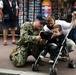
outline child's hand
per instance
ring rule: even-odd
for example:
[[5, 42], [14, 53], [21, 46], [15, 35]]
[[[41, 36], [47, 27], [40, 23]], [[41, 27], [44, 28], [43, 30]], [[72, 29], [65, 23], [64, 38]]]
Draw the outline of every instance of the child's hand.
[[53, 35], [50, 37], [53, 38], [55, 36]]
[[52, 44], [52, 45], [57, 46], [57, 44], [53, 43]]

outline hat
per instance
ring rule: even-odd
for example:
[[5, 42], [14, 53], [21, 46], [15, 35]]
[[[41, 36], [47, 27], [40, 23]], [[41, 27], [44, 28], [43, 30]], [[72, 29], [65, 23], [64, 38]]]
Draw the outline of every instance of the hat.
[[46, 18], [40, 14], [39, 13], [36, 17], [36, 19], [38, 19], [41, 23], [45, 23], [46, 25]]

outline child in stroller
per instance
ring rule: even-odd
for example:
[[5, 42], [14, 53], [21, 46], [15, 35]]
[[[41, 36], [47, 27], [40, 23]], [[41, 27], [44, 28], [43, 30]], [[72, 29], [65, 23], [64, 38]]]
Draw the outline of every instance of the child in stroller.
[[43, 58], [44, 58], [48, 51], [50, 54], [50, 59], [49, 63], [54, 63], [55, 59], [57, 56], [59, 52], [59, 50], [65, 37], [63, 33], [62, 35], [62, 29], [61, 25], [56, 25], [54, 26], [53, 27], [52, 33], [53, 31], [53, 33], [50, 39], [48, 39], [47, 44], [46, 42], [45, 49], [40, 53], [42, 54], [38, 57]]
[[[49, 75], [57, 75], [57, 68], [55, 66], [59, 58], [60, 53], [64, 54], [64, 52], [66, 52], [68, 59], [68, 68], [75, 68], [76, 66], [73, 60], [70, 59], [69, 52], [66, 47], [66, 44], [67, 38], [69, 34], [69, 33], [74, 25], [76, 21], [75, 19], [71, 24], [70, 30], [69, 28], [67, 35], [66, 33], [66, 35], [65, 37], [62, 33], [62, 29], [61, 26], [57, 24], [58, 25], [54, 25], [53, 29], [53, 33], [51, 38], [47, 39], [48, 34], [47, 36], [44, 35], [44, 32], [42, 37], [41, 35], [41, 38], [47, 40], [45, 45], [45, 49], [41, 52], [34, 64], [32, 64], [32, 71], [39, 71], [38, 67], [39, 65], [38, 66], [38, 61], [40, 58], [41, 56], [41, 58], [45, 56], [47, 53], [48, 52], [50, 51], [50, 61], [51, 59], [53, 64], [49, 71]], [[44, 36], [45, 36], [46, 37], [45, 39]], [[60, 27], [57, 27], [58, 26]], [[46, 34], [47, 34], [47, 33], [46, 32]], [[60, 36], [60, 37], [59, 38], [59, 36]], [[58, 50], [58, 48], [59, 48], [59, 49]]]

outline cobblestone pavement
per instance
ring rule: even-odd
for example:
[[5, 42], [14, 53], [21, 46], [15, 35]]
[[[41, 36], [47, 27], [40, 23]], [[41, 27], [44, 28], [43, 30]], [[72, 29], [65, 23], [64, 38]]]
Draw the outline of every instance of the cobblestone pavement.
[[[33, 75], [37, 75], [37, 74], [41, 75], [45, 74], [43, 75], [48, 75], [49, 73], [49, 68], [50, 68], [53, 66], [48, 63], [49, 59], [50, 58], [44, 58], [43, 60], [45, 61], [45, 65], [43, 66], [39, 66], [39, 70], [41, 71], [37, 72], [33, 72], [32, 69], [32, 64], [34, 63], [35, 59], [31, 56], [28, 57], [26, 65], [24, 67], [18, 68], [13, 65], [9, 58], [9, 55], [13, 49], [14, 47], [15, 49], [16, 45], [13, 45], [11, 41], [11, 38], [8, 38], [8, 45], [7, 46], [3, 46], [3, 39], [4, 38], [0, 37], [0, 73], [3, 72], [1, 73], [6, 72], [7, 73], [7, 72], [10, 73], [8, 72], [15, 73], [17, 75], [17, 74], [22, 75], [27, 75], [25, 74]], [[67, 62], [59, 61], [58, 60], [58, 64], [56, 66], [57, 70], [57, 74], [60, 75], [76, 75], [76, 68], [74, 69], [72, 69], [68, 68], [68, 60]], [[75, 64], [76, 62], [76, 50], [70, 53], [70, 55], [71, 59], [74, 60]], [[18, 38], [15, 40], [18, 41]], [[8, 75], [10, 74], [8, 74], [6, 74]], [[0, 74], [1, 75], [3, 74]]]

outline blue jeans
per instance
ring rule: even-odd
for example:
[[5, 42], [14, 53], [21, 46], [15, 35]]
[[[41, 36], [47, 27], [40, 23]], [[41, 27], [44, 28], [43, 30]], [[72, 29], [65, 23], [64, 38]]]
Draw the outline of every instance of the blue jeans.
[[57, 46], [53, 46], [50, 42], [47, 47], [41, 52], [41, 55], [45, 57], [48, 51], [50, 54], [50, 59], [55, 60], [56, 57], [58, 53]]

